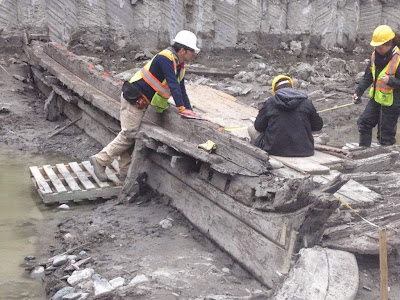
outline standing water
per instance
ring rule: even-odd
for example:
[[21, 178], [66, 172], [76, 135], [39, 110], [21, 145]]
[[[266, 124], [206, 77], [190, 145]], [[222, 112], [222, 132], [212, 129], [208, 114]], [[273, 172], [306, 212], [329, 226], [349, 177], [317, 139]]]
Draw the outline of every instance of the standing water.
[[25, 152], [8, 148], [4, 146], [0, 146], [0, 299], [37, 300], [46, 298], [42, 279], [30, 280], [29, 273], [23, 268], [24, 258], [28, 255], [34, 254], [37, 240], [39, 233], [35, 231], [35, 222], [43, 218], [45, 214], [50, 212], [43, 204], [30, 178], [29, 167], [34, 165], [39, 166], [55, 162], [59, 162], [60, 157], [51, 157], [35, 156]]

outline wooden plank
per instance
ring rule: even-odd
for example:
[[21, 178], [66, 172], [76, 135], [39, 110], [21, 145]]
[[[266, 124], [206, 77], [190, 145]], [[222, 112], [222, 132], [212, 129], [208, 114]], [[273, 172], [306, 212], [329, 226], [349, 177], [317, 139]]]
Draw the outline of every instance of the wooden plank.
[[[171, 146], [168, 141], [171, 136], [177, 140], [181, 140], [181, 142], [173, 147], [177, 150], [181, 152], [186, 145], [193, 145], [196, 149], [198, 145], [204, 143], [208, 140], [213, 141], [216, 145], [215, 154], [226, 161], [236, 165], [240, 168], [242, 173], [247, 170], [254, 174], [265, 174], [268, 170], [269, 165], [268, 160], [268, 153], [256, 147], [250, 143], [239, 139], [239, 138], [228, 133], [219, 131], [217, 125], [204, 120], [190, 120], [181, 118], [175, 111], [169, 110], [160, 115], [156, 113], [154, 107], [149, 107], [145, 114], [140, 131], [140, 135], [143, 131], [148, 132], [143, 125], [149, 123], [155, 128], [154, 124], [158, 124], [168, 136], [163, 136], [163, 143]], [[188, 155], [193, 156], [193, 148]]]
[[322, 165], [324, 165], [328, 166], [331, 164], [336, 164], [341, 163], [344, 161], [343, 159], [336, 156], [318, 151], [314, 151], [314, 155], [308, 158], [311, 160]]
[[46, 203], [66, 203], [70, 201], [76, 202], [82, 200], [95, 200], [100, 198], [103, 199], [107, 199], [118, 196], [121, 190], [121, 186], [112, 186], [114, 187], [103, 188], [99, 188], [87, 190], [83, 190], [59, 194], [57, 193], [49, 195], [45, 195], [47, 196], [44, 201]]
[[81, 190], [78, 184], [68, 170], [64, 164], [56, 164], [56, 167], [65, 180], [72, 191], [76, 191]]
[[330, 168], [322, 165], [313, 161], [308, 157], [289, 157], [269, 156], [272, 158], [283, 163], [286, 166], [298, 171], [310, 174], [320, 175], [323, 174], [329, 174], [330, 170]]
[[58, 193], [62, 193], [67, 192], [67, 190], [59, 178], [56, 174], [53, 169], [50, 165], [45, 165], [44, 164], [43, 169], [47, 175]]
[[69, 165], [80, 181], [87, 191], [88, 190], [96, 188], [94, 184], [90, 181], [84, 172], [76, 162], [70, 162]]
[[[250, 171], [251, 168], [249, 167], [250, 163], [248, 163], [247, 168], [238, 165], [216, 154], [206, 152], [198, 149], [197, 145], [176, 135], [171, 135], [171, 133], [165, 129], [161, 127], [142, 123], [141, 128], [141, 132], [147, 137], [161, 142], [177, 150], [182, 153], [204, 162], [210, 163], [212, 168], [223, 174], [238, 174], [250, 176], [257, 176], [254, 172]], [[254, 166], [253, 170], [255, 169], [258, 167]]]
[[339, 197], [347, 203], [353, 208], [366, 207], [374, 205], [375, 201], [378, 201], [382, 199], [381, 195], [373, 191], [361, 184], [351, 179], [347, 183], [340, 188], [333, 196]]
[[34, 166], [33, 166], [29, 168], [32, 175], [41, 194], [52, 194], [53, 192], [46, 180], [43, 176], [38, 167]]
[[108, 184], [110, 183], [100, 181], [95, 174], [94, 171], [93, 167], [89, 161], [83, 161], [81, 164], [89, 173], [95, 181], [99, 187], [104, 188], [111, 186]]
[[379, 248], [380, 270], [380, 300], [388, 300], [388, 271], [387, 250], [387, 240], [386, 229], [380, 227], [379, 232]]

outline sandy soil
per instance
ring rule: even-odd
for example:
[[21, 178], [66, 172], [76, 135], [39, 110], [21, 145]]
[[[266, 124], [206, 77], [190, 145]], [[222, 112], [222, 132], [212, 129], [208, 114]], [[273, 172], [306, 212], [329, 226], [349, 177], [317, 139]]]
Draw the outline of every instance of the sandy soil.
[[[115, 293], [106, 299], [268, 299], [269, 291], [194, 228], [182, 215], [170, 206], [164, 198], [154, 194], [130, 204], [118, 205], [116, 199], [101, 203], [71, 205], [71, 210], [61, 214], [57, 214], [37, 224], [39, 232], [43, 232], [36, 256], [45, 259], [74, 247], [87, 252], [92, 259], [87, 265], [108, 280], [121, 276], [128, 282], [138, 275], [146, 275], [149, 280], [138, 287]], [[51, 138], [47, 138], [56, 128], [68, 124], [67, 118], [52, 123], [43, 118], [44, 97], [38, 94], [28, 76], [29, 67], [23, 61], [23, 55], [12, 56], [3, 54], [0, 58], [0, 91], [1, 99], [0, 108], [5, 107], [9, 112], [0, 113], [0, 143], [5, 143], [16, 149], [33, 152], [59, 152], [81, 160], [86, 160], [90, 155], [100, 150], [100, 145], [88, 137], [79, 129], [73, 126]], [[323, 115], [325, 125], [322, 132], [328, 134], [334, 144], [357, 141], [357, 136], [354, 132], [356, 120], [365, 104], [335, 110]], [[357, 299], [377, 299], [379, 295], [379, 265], [377, 257], [360, 257], [360, 288]], [[45, 278], [49, 298], [62, 287], [68, 285], [61, 278], [66, 274], [60, 270]], [[314, 103], [318, 110], [350, 102], [351, 94], [339, 92], [330, 99]], [[257, 100], [251, 96], [238, 98], [241, 102], [254, 105], [262, 104], [267, 94]], [[167, 229], [160, 228], [159, 222], [167, 218], [171, 219], [172, 227]], [[396, 284], [397, 272], [392, 272], [389, 283], [397, 290]], [[354, 80], [342, 83], [344, 87], [354, 88]], [[315, 85], [304, 89], [306, 93], [323, 87]], [[28, 79], [23, 82], [13, 77], [14, 73]], [[392, 257], [392, 265], [399, 266], [397, 257]]]

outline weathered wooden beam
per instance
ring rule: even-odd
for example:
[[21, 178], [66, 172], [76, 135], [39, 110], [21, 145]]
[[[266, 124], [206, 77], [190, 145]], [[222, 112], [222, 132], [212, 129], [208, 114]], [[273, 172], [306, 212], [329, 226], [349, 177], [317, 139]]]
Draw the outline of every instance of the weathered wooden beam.
[[195, 191], [189, 186], [162, 168], [160, 168], [149, 160], [144, 161], [149, 178], [148, 184], [159, 192], [171, 197], [172, 205], [178, 209], [202, 232], [209, 237], [217, 244], [226, 251], [259, 280], [271, 288], [277, 286], [281, 280], [278, 274], [284, 272], [284, 264], [287, 257], [291, 257], [293, 253], [290, 253], [244, 223], [240, 220], [213, 203], [209, 198], [203, 196]]
[[90, 68], [90, 63], [84, 60], [79, 56], [73, 54], [65, 47], [54, 42], [53, 42], [43, 44], [43, 51], [58, 63], [83, 80], [91, 85], [98, 90], [117, 101], [119, 100], [121, 92], [121, 86], [118, 81], [112, 79], [104, 75], [92, 66]]
[[120, 105], [118, 99], [114, 99], [95, 88], [83, 80], [55, 61], [53, 59], [43, 52], [43, 48], [39, 44], [35, 44], [30, 48], [31, 50], [30, 54], [34, 61], [54, 75], [64, 84], [70, 89], [77, 93], [79, 96], [83, 97], [97, 107], [116, 119], [119, 120], [119, 111]]
[[386, 153], [375, 155], [375, 156], [362, 159], [353, 160], [349, 160], [345, 161], [340, 171], [347, 172], [354, 172], [352, 173], [361, 172], [368, 172], [387, 171], [392, 170], [399, 156], [399, 151], [391, 151], [390, 153]]
[[144, 124], [148, 124], [157, 125], [163, 128], [167, 132], [173, 132], [175, 137], [181, 139], [181, 141], [187, 144], [192, 144], [196, 146], [202, 143], [206, 142], [205, 138], [212, 141], [217, 145], [214, 153], [223, 158], [225, 161], [234, 163], [242, 169], [242, 173], [247, 170], [254, 174], [260, 175], [267, 172], [269, 167], [268, 158], [269, 157], [267, 153], [247, 142], [241, 140], [237, 137], [224, 132], [220, 132], [215, 124], [209, 122], [204, 120], [190, 120], [181, 118], [175, 111], [168, 110], [161, 114], [156, 113], [154, 107], [149, 107], [147, 110], [143, 120]]

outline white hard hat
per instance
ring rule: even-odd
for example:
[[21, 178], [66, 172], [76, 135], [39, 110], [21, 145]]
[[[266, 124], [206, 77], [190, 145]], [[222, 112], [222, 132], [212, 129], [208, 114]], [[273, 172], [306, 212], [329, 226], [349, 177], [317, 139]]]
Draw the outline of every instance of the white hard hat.
[[194, 50], [198, 54], [200, 50], [196, 45], [197, 38], [195, 34], [191, 32], [186, 30], [181, 30], [183, 31], [178, 32], [174, 39], [173, 40], [174, 43], [178, 43], [183, 45]]

